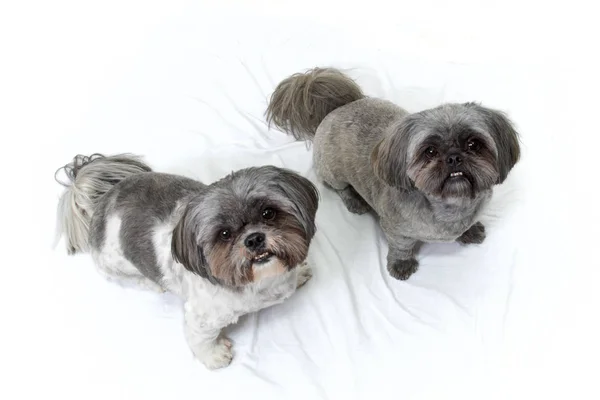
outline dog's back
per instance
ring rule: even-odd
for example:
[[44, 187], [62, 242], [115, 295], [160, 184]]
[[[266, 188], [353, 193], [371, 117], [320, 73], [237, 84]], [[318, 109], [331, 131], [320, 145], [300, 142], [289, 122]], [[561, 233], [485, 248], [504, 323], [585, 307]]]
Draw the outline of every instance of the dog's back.
[[[90, 227], [90, 245], [92, 253], [97, 260], [103, 251], [114, 254], [116, 246], [121, 255], [147, 278], [158, 284], [162, 277], [155, 249], [155, 233], [158, 227], [163, 225], [171, 220], [177, 207], [185, 202], [203, 189], [205, 185], [197, 181], [180, 176], [153, 172], [131, 176], [116, 185], [98, 202]], [[129, 271], [120, 271], [124, 273]]]
[[387, 100], [371, 98], [364, 98], [338, 108], [327, 115], [317, 129], [314, 140], [313, 157], [317, 175], [330, 186], [337, 190], [344, 189], [349, 183], [370, 206], [377, 208], [373, 201], [389, 189], [375, 176], [371, 163], [371, 158], [374, 148], [384, 137], [388, 133], [388, 128], [408, 114], [405, 110]]
[[356, 165], [358, 157], [364, 156], [366, 163], [370, 163], [370, 156], [375, 145], [381, 141], [389, 128], [394, 123], [409, 114], [404, 110], [390, 101], [374, 98], [364, 98], [338, 108], [326, 116], [317, 129], [314, 140], [315, 153], [324, 151], [330, 153], [327, 158], [338, 157], [343, 159], [345, 155], [352, 158], [346, 161]]

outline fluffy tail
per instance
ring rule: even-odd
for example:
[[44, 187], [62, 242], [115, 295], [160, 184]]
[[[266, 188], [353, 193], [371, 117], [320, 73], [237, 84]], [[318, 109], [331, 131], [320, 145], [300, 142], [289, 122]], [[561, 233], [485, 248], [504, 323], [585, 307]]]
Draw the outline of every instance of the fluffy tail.
[[56, 241], [60, 240], [61, 236], [65, 235], [67, 250], [69, 254], [87, 251], [90, 222], [96, 205], [100, 198], [115, 185], [126, 178], [135, 174], [151, 171], [151, 168], [141, 161], [139, 157], [125, 154], [106, 157], [100, 154], [94, 154], [90, 156], [76, 155], [72, 162], [60, 168], [57, 172], [64, 171], [68, 179], [66, 183], [58, 180], [55, 173], [55, 179], [66, 188], [60, 199], [57, 212], [57, 224]]
[[283, 80], [277, 87], [271, 97], [266, 113], [267, 122], [276, 126], [280, 129], [291, 134], [298, 140], [312, 140], [319, 125], [326, 116], [335, 109], [364, 97], [361, 88], [349, 77], [337, 69], [329, 68], [315, 68], [304, 73], [297, 73]]

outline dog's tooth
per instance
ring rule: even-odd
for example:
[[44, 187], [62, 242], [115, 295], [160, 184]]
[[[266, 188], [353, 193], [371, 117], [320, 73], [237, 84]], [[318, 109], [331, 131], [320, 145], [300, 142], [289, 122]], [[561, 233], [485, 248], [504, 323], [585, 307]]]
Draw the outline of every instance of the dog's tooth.
[[258, 255], [253, 258], [255, 261], [259, 261], [267, 257], [270, 254], [267, 252], [263, 252], [265, 253], [262, 253]]

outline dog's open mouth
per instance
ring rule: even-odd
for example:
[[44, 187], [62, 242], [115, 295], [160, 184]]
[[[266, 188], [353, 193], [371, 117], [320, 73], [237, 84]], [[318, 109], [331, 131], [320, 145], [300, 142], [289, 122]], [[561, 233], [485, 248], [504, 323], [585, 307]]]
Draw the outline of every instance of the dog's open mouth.
[[254, 257], [252, 260], [255, 263], [263, 263], [268, 261], [273, 255], [273, 253], [266, 251]]
[[453, 186], [458, 185], [462, 186], [466, 184], [471, 185], [472, 183], [470, 175], [468, 173], [461, 171], [454, 171], [456, 172], [451, 172], [445, 180], [443, 184], [446, 185], [451, 185]]

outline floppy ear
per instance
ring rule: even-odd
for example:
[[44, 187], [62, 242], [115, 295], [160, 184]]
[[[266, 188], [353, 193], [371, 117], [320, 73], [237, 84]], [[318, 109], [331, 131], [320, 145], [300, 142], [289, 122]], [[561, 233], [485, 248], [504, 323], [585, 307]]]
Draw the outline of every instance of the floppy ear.
[[188, 206], [184, 212], [180, 220], [174, 229], [172, 234], [171, 253], [174, 260], [182, 264], [185, 269], [207, 279], [213, 283], [218, 283], [211, 273], [203, 253], [202, 247], [197, 243], [197, 229], [190, 215]]
[[315, 216], [318, 208], [319, 196], [318, 190], [311, 181], [290, 170], [279, 168], [280, 172], [276, 174], [275, 183], [292, 202], [294, 205], [297, 217], [303, 226], [308, 239], [312, 239], [316, 231]]
[[407, 174], [408, 166], [408, 145], [410, 140], [410, 136], [417, 125], [418, 116], [414, 115], [410, 115], [391, 127], [386, 137], [376, 145], [371, 154], [371, 164], [375, 175], [391, 186], [406, 189], [412, 189], [414, 186]]
[[520, 155], [519, 134], [514, 128], [512, 123], [508, 117], [502, 112], [484, 107], [474, 103], [466, 103], [465, 106], [472, 108], [483, 117], [488, 129], [494, 140], [498, 151], [498, 169], [499, 175], [498, 184], [504, 181], [513, 167], [520, 160]]

